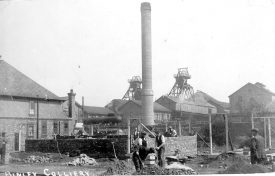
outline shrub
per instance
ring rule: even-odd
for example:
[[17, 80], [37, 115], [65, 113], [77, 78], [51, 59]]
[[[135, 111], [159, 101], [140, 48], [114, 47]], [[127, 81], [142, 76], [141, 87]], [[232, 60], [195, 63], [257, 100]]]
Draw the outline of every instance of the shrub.
[[[214, 143], [218, 146], [220, 146], [225, 145], [226, 141], [225, 136], [225, 125], [224, 121], [217, 121], [212, 124], [212, 137], [213, 143]], [[203, 138], [206, 142], [210, 142], [209, 133], [209, 125], [205, 125], [201, 130], [201, 133]]]

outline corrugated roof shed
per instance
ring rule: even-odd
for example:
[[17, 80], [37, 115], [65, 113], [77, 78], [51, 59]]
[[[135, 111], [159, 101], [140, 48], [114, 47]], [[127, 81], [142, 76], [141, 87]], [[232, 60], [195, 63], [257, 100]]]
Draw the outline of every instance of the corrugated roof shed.
[[11, 96], [23, 97], [36, 98], [38, 94], [39, 98], [42, 98], [56, 100], [62, 100], [56, 95], [40, 85], [19, 71], [15, 68], [4, 61], [0, 59], [0, 95]]

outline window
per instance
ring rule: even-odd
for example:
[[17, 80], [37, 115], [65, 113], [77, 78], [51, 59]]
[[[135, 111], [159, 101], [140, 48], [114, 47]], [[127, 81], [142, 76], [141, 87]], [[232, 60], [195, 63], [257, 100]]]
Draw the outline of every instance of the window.
[[33, 138], [34, 136], [34, 124], [27, 124], [27, 138]]
[[32, 115], [36, 114], [35, 113], [35, 102], [34, 101], [30, 101], [30, 110], [29, 114]]
[[65, 121], [64, 124], [64, 135], [69, 135], [69, 125], [67, 121]]
[[48, 121], [44, 120], [42, 121], [41, 122], [41, 137], [43, 138], [47, 137], [47, 122]]
[[58, 121], [54, 121], [53, 124], [53, 133], [55, 134], [59, 134], [59, 122]]

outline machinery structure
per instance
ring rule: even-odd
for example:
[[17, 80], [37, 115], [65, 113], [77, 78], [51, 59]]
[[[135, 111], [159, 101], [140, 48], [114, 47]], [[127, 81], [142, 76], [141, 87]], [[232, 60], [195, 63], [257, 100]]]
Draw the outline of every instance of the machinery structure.
[[133, 76], [132, 78], [128, 80], [129, 84], [129, 87], [126, 93], [125, 94], [122, 99], [125, 100], [141, 100], [141, 95], [142, 85], [142, 81], [140, 76]]
[[169, 96], [186, 99], [193, 97], [194, 92], [193, 87], [189, 84], [187, 82], [191, 77], [191, 76], [188, 71], [188, 68], [179, 68], [178, 71], [178, 73], [174, 75], [174, 77], [176, 80], [176, 81], [173, 87], [168, 95]]

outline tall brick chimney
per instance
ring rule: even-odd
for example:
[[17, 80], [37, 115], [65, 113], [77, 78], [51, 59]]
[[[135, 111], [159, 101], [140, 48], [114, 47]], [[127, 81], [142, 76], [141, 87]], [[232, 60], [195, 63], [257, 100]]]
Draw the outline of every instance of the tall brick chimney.
[[153, 100], [152, 79], [152, 66], [151, 35], [151, 8], [150, 3], [146, 2], [142, 2], [144, 3], [141, 3], [141, 21], [142, 43], [142, 91], [141, 95], [142, 107], [142, 123], [145, 125], [154, 125], [154, 121]]
[[68, 107], [69, 117], [72, 118], [73, 118], [73, 117], [75, 113], [75, 98], [76, 94], [72, 91], [74, 90], [72, 88], [68, 94]]

